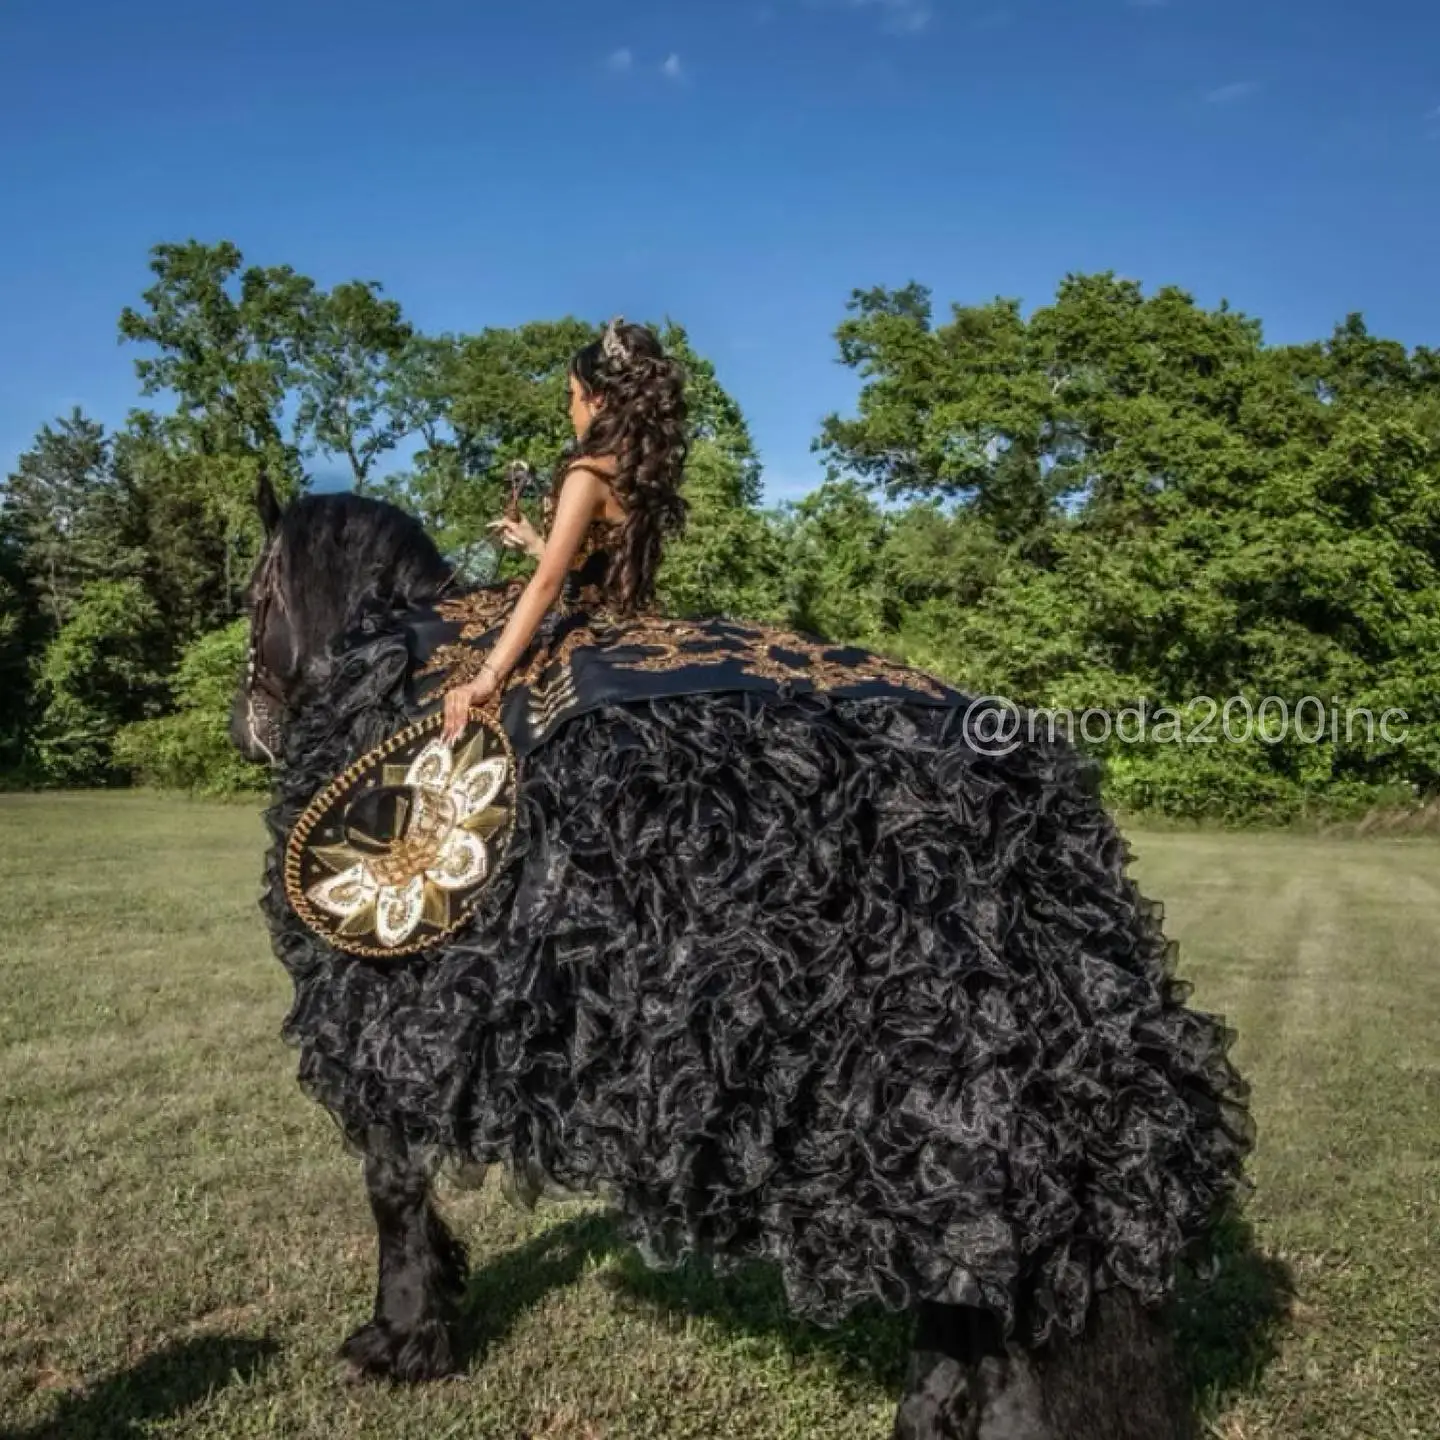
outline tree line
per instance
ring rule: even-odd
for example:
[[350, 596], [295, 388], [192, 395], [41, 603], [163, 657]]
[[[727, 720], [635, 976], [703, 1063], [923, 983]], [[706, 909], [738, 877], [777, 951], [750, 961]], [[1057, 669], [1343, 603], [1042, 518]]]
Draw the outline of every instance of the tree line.
[[[765, 620], [876, 649], [936, 672], [970, 693], [1076, 712], [1168, 707], [1194, 721], [1163, 738], [1097, 739], [1112, 800], [1135, 809], [1232, 818], [1336, 811], [1440, 788], [1440, 353], [1374, 337], [1356, 315], [1313, 344], [1267, 346], [1258, 322], [1224, 306], [1205, 310], [1186, 293], [1098, 274], [1066, 277], [1051, 302], [1026, 315], [1014, 300], [953, 307], [942, 318], [923, 286], [855, 292], [836, 334], [840, 359], [860, 382], [854, 413], [826, 418], [814, 443], [828, 478], [800, 503], [766, 509], [760, 461], [741, 408], [677, 325], [660, 327], [688, 370], [694, 441], [687, 482], [691, 521], [661, 575], [666, 609]], [[374, 281], [323, 287], [288, 267], [250, 266], [234, 244], [156, 246], [148, 289], [119, 318], [120, 335], [134, 346], [141, 403], [113, 433], [78, 411], [45, 424], [0, 491], [0, 773], [10, 785], [150, 783], [223, 793], [260, 783], [225, 742], [226, 714], [243, 658], [245, 587], [261, 541], [251, 501], [260, 465], [294, 495], [316, 460], [417, 514], [464, 571], [506, 574], [524, 562], [488, 551], [485, 526], [501, 507], [506, 466], [519, 458], [548, 473], [565, 443], [564, 366], [597, 329], [573, 317], [463, 335], [422, 335]], [[1271, 700], [1405, 714], [1401, 740], [1349, 723], [1250, 732], [1233, 744], [1193, 701], [1261, 713]]]

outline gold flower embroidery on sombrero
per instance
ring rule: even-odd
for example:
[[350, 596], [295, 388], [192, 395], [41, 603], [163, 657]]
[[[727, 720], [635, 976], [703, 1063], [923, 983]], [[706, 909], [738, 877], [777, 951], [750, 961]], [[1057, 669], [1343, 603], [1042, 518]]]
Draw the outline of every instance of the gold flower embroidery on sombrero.
[[314, 847], [310, 854], [330, 874], [306, 888], [305, 899], [338, 922], [337, 939], [356, 939], [373, 934], [380, 947], [389, 950], [407, 943], [422, 923], [442, 929], [451, 923], [451, 894], [472, 890], [486, 878], [491, 858], [486, 842], [509, 823], [509, 810], [493, 803], [506, 785], [512, 762], [507, 754], [484, 756], [484, 731], [457, 755], [438, 738], [425, 746], [408, 767], [385, 765], [382, 780], [387, 792], [398, 792], [392, 836], [375, 836], [349, 823], [342, 844]]

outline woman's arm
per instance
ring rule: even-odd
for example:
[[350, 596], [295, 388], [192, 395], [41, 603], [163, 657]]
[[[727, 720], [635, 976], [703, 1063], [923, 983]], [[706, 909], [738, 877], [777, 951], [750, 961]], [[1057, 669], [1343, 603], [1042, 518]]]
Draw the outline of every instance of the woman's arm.
[[535, 570], [499, 638], [475, 680], [446, 694], [444, 738], [453, 742], [463, 732], [470, 709], [487, 701], [498, 689], [531, 642], [541, 622], [562, 591], [569, 568], [602, 501], [604, 481], [595, 471], [578, 465], [569, 472], [562, 486], [550, 531]]

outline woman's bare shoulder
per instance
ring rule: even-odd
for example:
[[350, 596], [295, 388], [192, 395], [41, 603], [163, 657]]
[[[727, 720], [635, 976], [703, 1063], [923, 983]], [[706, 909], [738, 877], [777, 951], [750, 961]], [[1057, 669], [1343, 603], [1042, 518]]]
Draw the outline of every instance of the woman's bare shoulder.
[[614, 457], [607, 455], [578, 457], [568, 465], [563, 478], [568, 479], [572, 474], [583, 473], [592, 476], [599, 482], [595, 513], [597, 518], [619, 523], [625, 519], [625, 507], [616, 492], [615, 484], [618, 468]]
[[589, 473], [610, 484], [618, 473], [618, 466], [614, 457], [609, 455], [581, 455], [571, 461], [564, 472], [566, 478], [575, 473]]

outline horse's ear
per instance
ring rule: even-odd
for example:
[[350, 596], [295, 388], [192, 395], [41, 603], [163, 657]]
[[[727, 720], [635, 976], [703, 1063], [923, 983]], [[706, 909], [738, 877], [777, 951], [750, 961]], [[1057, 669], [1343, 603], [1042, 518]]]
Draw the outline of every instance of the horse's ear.
[[262, 463], [259, 469], [256, 490], [256, 504], [266, 540], [270, 539], [281, 524], [282, 508], [271, 481], [267, 467]]

